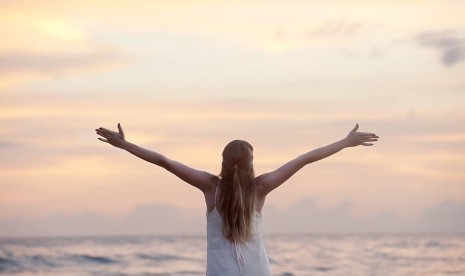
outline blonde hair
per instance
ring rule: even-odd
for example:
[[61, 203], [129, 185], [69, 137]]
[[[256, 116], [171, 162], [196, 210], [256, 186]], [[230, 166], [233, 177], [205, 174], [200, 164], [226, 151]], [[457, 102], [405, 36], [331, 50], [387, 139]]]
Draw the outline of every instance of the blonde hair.
[[240, 140], [235, 140], [227, 144], [223, 152], [223, 161], [222, 163], [220, 192], [218, 204], [219, 206], [218, 210], [222, 218], [222, 225], [223, 235], [230, 241], [234, 243], [243, 243], [251, 239], [253, 227], [253, 220], [255, 212], [255, 204], [256, 190], [255, 177], [253, 167], [253, 148], [248, 142]]

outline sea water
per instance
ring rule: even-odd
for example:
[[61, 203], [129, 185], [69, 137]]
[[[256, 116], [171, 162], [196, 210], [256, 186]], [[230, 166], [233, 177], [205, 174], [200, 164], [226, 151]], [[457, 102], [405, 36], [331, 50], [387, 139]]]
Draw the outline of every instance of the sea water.
[[[204, 236], [115, 236], [113, 237], [50, 237], [0, 238], [0, 274], [20, 276], [55, 275], [65, 276], [96, 275], [167, 275], [205, 275], [206, 259], [206, 241]], [[329, 276], [344, 275], [423, 275], [465, 275], [465, 235], [353, 235], [335, 234], [333, 235], [266, 235], [265, 240], [273, 275], [291, 276], [296, 275], [325, 275]]]

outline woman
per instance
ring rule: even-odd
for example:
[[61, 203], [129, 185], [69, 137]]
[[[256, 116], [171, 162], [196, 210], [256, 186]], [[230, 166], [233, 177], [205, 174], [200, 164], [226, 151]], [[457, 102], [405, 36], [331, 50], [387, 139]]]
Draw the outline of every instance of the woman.
[[219, 177], [213, 174], [191, 168], [183, 164], [168, 158], [156, 152], [148, 150], [126, 141], [122, 127], [118, 123], [118, 132], [113, 131], [103, 128], [96, 129], [96, 133], [102, 137], [97, 139], [123, 149], [140, 158], [164, 168], [186, 182], [200, 189], [204, 194], [207, 210], [207, 275], [218, 276], [232, 276], [241, 275], [262, 276], [271, 275], [269, 263], [263, 242], [261, 227], [261, 212], [267, 195], [282, 184], [294, 174], [306, 165], [334, 154], [347, 147], [352, 147], [360, 145], [371, 146], [379, 137], [372, 133], [357, 132], [358, 125], [343, 139], [328, 145], [308, 152], [290, 161], [274, 171], [255, 177], [253, 166], [253, 147], [245, 141], [235, 140], [224, 147], [221, 173]]

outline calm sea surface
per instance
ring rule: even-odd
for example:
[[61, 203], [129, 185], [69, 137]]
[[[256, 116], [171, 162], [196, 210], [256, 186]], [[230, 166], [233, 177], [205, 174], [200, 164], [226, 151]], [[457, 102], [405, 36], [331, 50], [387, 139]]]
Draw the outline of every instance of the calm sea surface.
[[[58, 275], [62, 276], [99, 275], [205, 275], [206, 249], [206, 241], [204, 236], [125, 236], [123, 237], [106, 237], [0, 238], [0, 274], [21, 276], [30, 275]], [[325, 275], [329, 276], [344, 275], [423, 275], [465, 275], [465, 235], [267, 235], [265, 238], [270, 261], [274, 275], [290, 276], [295, 275]]]

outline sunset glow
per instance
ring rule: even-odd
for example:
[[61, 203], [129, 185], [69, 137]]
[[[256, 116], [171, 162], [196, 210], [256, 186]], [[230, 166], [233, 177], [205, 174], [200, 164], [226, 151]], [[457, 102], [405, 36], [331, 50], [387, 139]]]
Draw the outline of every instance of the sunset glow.
[[115, 217], [124, 216], [145, 203], [172, 206], [187, 216], [197, 216], [202, 223], [205, 210], [202, 194], [163, 170], [97, 140], [94, 129], [100, 127], [115, 129], [120, 122], [129, 141], [154, 150], [199, 169], [219, 174], [222, 148], [232, 139], [247, 139], [253, 146], [256, 175], [264, 173], [305, 152], [343, 138], [359, 122], [361, 131], [374, 132], [382, 138], [375, 146], [350, 148], [326, 160], [308, 166], [267, 198], [267, 207], [283, 211], [311, 197], [320, 209], [334, 208], [348, 201], [351, 217], [365, 217], [386, 214], [417, 219], [426, 211], [446, 203], [465, 209], [465, 1], [366, 1], [362, 0], [340, 1], [45, 1], [0, 1], [0, 8], [0, 156], [0, 235], [32, 234], [12, 224], [12, 220], [47, 220], [56, 215], [96, 214]]

